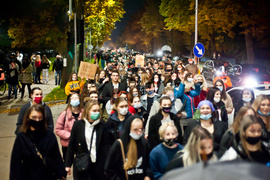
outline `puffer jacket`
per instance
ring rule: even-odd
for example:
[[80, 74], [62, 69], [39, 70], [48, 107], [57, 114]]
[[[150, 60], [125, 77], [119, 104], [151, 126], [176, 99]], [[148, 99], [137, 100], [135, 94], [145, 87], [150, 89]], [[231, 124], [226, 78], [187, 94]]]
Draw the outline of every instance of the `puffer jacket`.
[[185, 87], [186, 86], [182, 83], [181, 82], [179, 87], [175, 87], [174, 90], [175, 97], [181, 99], [181, 100], [184, 104], [185, 100], [186, 102], [185, 110], [187, 114], [187, 117], [185, 118], [192, 118], [193, 114], [194, 116], [195, 110], [194, 102], [193, 98], [199, 95], [200, 95], [201, 89], [200, 91], [200, 86], [199, 84], [195, 84], [195, 90], [191, 90], [189, 94], [190, 95], [188, 95], [184, 93]]
[[[67, 147], [68, 147], [71, 132], [74, 122], [76, 121], [74, 116], [72, 116], [72, 112], [70, 108], [66, 109], [68, 110], [62, 112], [59, 116], [56, 123], [55, 130], [56, 136], [57, 134], [60, 138], [60, 142], [62, 146]], [[79, 115], [78, 120], [81, 120], [82, 110], [81, 111]]]

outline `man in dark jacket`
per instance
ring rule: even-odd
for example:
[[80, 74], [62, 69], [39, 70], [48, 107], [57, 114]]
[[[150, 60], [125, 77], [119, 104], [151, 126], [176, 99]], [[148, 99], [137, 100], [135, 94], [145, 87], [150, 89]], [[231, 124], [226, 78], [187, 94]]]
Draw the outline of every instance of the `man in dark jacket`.
[[63, 60], [61, 56], [59, 55], [57, 55], [56, 58], [55, 62], [54, 60], [53, 69], [52, 68], [53, 72], [55, 69], [55, 85], [57, 85], [57, 77], [59, 74], [58, 85], [60, 85], [62, 72], [63, 66]]
[[28, 102], [28, 103], [21, 107], [17, 121], [16, 125], [16, 129], [15, 133], [16, 135], [18, 134], [23, 123], [24, 116], [29, 107], [35, 104], [42, 104], [45, 110], [45, 115], [47, 122], [48, 130], [52, 132], [54, 131], [54, 123], [52, 113], [50, 107], [45, 104], [42, 100], [42, 90], [38, 87], [36, 87], [32, 89], [31, 94], [32, 101]]
[[123, 82], [119, 83], [119, 72], [117, 70], [113, 70], [111, 74], [111, 82], [107, 83], [104, 88], [102, 94], [102, 98], [105, 103], [105, 104], [111, 99], [113, 94], [112, 93], [113, 89], [119, 88], [118, 89], [121, 91], [126, 91], [127, 87], [127, 85], [124, 80]]

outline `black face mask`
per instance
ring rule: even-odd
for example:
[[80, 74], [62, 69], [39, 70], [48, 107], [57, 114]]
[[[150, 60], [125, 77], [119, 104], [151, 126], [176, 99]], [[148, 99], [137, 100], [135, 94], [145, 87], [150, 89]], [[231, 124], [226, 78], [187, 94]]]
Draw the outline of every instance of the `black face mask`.
[[163, 112], [168, 113], [171, 111], [172, 107], [162, 107]]
[[35, 130], [39, 130], [43, 125], [43, 121], [38, 121], [31, 119], [29, 119], [29, 125], [33, 127]]
[[112, 71], [110, 70], [113, 70], [113, 66], [109, 66], [108, 69], [108, 70]]
[[[207, 160], [210, 160], [213, 155], [213, 150], [211, 153], [207, 154], [206, 153]], [[201, 154], [201, 158], [203, 161], [203, 154]]]
[[166, 72], [171, 72], [173, 70], [171, 69], [166, 69]]
[[168, 146], [173, 146], [176, 142], [176, 138], [174, 139], [164, 139], [164, 143]]
[[254, 145], [258, 143], [261, 139], [261, 136], [257, 137], [247, 137], [246, 140], [249, 144]]

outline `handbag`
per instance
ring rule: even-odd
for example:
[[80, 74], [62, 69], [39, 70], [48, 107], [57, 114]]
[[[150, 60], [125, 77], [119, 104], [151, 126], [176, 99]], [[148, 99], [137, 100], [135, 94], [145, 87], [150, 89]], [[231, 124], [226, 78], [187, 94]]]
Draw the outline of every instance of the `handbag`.
[[90, 149], [89, 151], [85, 153], [77, 154], [74, 161], [74, 166], [76, 166], [76, 169], [78, 173], [82, 173], [87, 171], [89, 170], [89, 166], [91, 162], [90, 160], [90, 156], [92, 145], [93, 138], [94, 134], [94, 130], [93, 128], [90, 144]]
[[[126, 160], [123, 146], [122, 140], [120, 139], [117, 140], [119, 141], [121, 148], [122, 156], [123, 160], [123, 164], [125, 164], [125, 158]], [[128, 176], [126, 168], [125, 171], [126, 180], [128, 180]]]

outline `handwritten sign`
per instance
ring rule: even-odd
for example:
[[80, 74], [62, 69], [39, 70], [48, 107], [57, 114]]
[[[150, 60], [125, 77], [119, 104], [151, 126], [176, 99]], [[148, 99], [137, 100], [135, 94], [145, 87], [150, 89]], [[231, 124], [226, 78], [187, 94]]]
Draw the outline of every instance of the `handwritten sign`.
[[144, 58], [146, 58], [142, 55], [136, 55], [135, 63], [135, 67], [142, 68], [140, 67], [144, 67]]
[[78, 71], [78, 76], [81, 77], [88, 79], [94, 80], [96, 72], [97, 70], [98, 66], [99, 65], [93, 64], [86, 62], [81, 61], [80, 64], [79, 73]]

